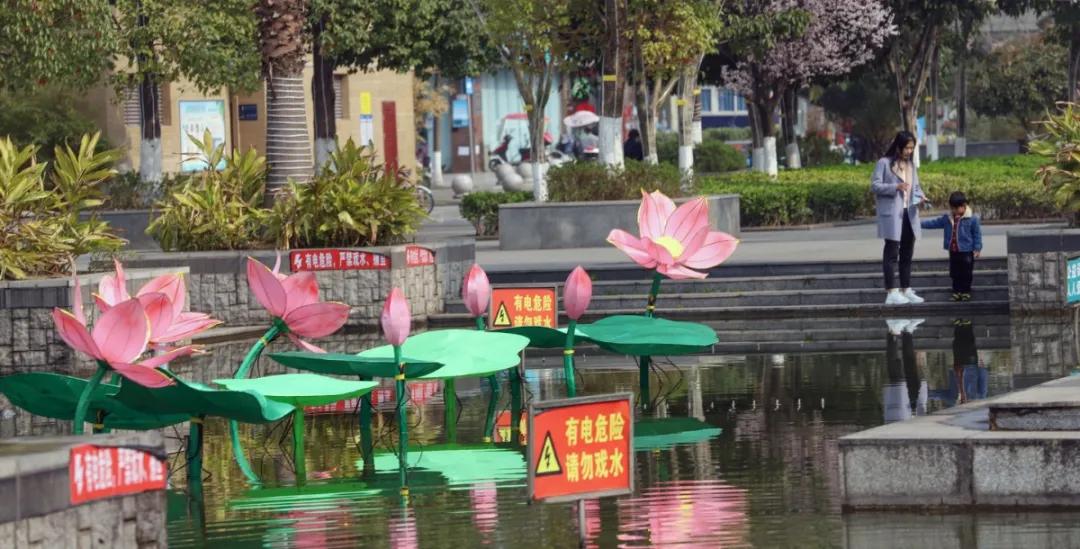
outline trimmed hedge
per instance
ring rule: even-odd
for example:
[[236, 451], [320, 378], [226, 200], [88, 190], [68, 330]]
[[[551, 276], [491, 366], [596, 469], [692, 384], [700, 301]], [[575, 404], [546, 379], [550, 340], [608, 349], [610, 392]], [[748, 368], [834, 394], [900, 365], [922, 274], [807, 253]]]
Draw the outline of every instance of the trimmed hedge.
[[680, 174], [677, 167], [665, 164], [654, 165], [628, 160], [622, 170], [611, 170], [602, 164], [595, 162], [574, 162], [551, 168], [547, 175], [549, 198], [550, 202], [565, 202], [631, 200], [640, 199], [642, 190], [649, 192], [658, 190], [671, 197], [680, 196]]
[[[743, 226], [772, 226], [842, 221], [875, 215], [874, 198], [868, 189], [873, 165], [865, 164], [860, 166], [840, 165], [781, 172], [775, 181], [759, 173], [749, 172], [698, 180], [698, 192], [703, 194], [736, 193], [741, 195], [741, 213]], [[945, 208], [950, 192], [961, 191], [966, 194], [976, 213], [985, 220], [1031, 219], [1055, 217], [1057, 213], [1050, 195], [1039, 182], [1034, 180], [1034, 171], [1042, 163], [1037, 157], [1019, 155], [1004, 157], [944, 160], [936, 162], [924, 162], [919, 173], [923, 189], [934, 208]]]
[[459, 207], [460, 214], [472, 223], [478, 236], [490, 236], [498, 234], [498, 213], [500, 204], [527, 202], [533, 200], [533, 194], [529, 192], [474, 192], [464, 196]]
[[[694, 172], [699, 173], [723, 173], [747, 169], [748, 160], [746, 155], [730, 145], [718, 139], [710, 138], [707, 133], [702, 142], [694, 147]], [[665, 133], [657, 136], [657, 149], [658, 159], [660, 163], [674, 166], [678, 166], [678, 136], [674, 133]]]

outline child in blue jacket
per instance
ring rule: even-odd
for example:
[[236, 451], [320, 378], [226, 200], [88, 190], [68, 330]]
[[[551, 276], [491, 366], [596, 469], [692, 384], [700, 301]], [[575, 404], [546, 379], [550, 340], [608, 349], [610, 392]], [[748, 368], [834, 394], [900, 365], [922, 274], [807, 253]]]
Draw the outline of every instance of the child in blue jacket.
[[944, 229], [944, 248], [949, 251], [950, 263], [950, 276], [953, 282], [952, 301], [970, 301], [974, 266], [974, 260], [980, 256], [983, 244], [979, 220], [968, 206], [966, 196], [958, 191], [950, 194], [949, 203], [951, 212], [938, 218], [925, 220], [920, 225], [925, 229]]

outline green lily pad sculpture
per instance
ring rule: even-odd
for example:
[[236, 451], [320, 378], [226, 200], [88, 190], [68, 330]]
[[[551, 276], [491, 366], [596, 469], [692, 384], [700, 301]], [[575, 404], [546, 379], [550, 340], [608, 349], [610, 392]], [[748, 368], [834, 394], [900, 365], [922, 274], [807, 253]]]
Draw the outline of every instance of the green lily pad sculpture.
[[[410, 337], [401, 345], [401, 353], [420, 361], [443, 364], [440, 369], [418, 376], [419, 379], [455, 379], [473, 377], [485, 377], [519, 365], [521, 352], [529, 345], [529, 339], [518, 335], [474, 330], [448, 329], [421, 333]], [[387, 345], [359, 353], [358, 359], [388, 359], [393, 357], [393, 346]]]
[[632, 356], [679, 355], [699, 353], [707, 350], [718, 342], [716, 332], [708, 326], [698, 323], [675, 321], [655, 317], [631, 315], [616, 315], [603, 318], [593, 323], [577, 326], [582, 338], [589, 341], [610, 352]]

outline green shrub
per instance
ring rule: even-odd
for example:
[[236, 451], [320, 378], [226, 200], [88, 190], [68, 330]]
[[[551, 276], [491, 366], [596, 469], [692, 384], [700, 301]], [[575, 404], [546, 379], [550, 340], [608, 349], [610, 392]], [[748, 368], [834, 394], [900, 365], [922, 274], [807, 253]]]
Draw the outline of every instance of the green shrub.
[[827, 138], [815, 135], [798, 138], [800, 153], [800, 158], [804, 167], [813, 167], [820, 166], [837, 165], [842, 163], [844, 159], [844, 154], [840, 151], [832, 149], [831, 143]]
[[[865, 164], [860, 166], [840, 165], [781, 171], [775, 181], [757, 172], [736, 173], [714, 178], [698, 178], [698, 191], [704, 193], [736, 193], [741, 195], [741, 213], [743, 225], [747, 226], [834, 222], [875, 215], [874, 198], [869, 189], [873, 165]], [[988, 158], [951, 159], [934, 162], [924, 162], [919, 170], [921, 184], [931, 204], [938, 209], [946, 207], [948, 196], [955, 191], [963, 191], [968, 197], [976, 213], [987, 220], [1027, 219], [1053, 217], [1055, 213], [1052, 197], [1032, 177], [1040, 161], [1037, 157], [1019, 155]]]
[[500, 204], [519, 203], [533, 200], [533, 194], [529, 192], [474, 192], [464, 196], [459, 207], [460, 212], [463, 217], [471, 222], [476, 230], [476, 235], [487, 236], [498, 235], [498, 208]]
[[416, 232], [426, 215], [417, 202], [413, 184], [386, 170], [384, 166], [376, 162], [374, 151], [366, 147], [359, 147], [350, 139], [330, 156], [330, 161], [309, 184], [290, 183], [284, 196], [275, 204], [268, 221], [271, 234], [280, 246], [303, 248], [331, 246], [371, 246], [397, 243]]
[[[94, 122], [76, 110], [74, 100], [70, 93], [47, 87], [29, 92], [16, 94], [10, 92], [0, 93], [0, 136], [9, 136], [18, 148], [33, 145], [39, 148], [38, 159], [47, 162], [52, 161], [54, 152], [59, 147], [78, 144], [83, 136], [92, 134], [97, 131]], [[97, 153], [110, 149], [105, 141], [99, 138], [96, 143]]]
[[[708, 137], [704, 137], [703, 142], [694, 147], [694, 172], [699, 173], [721, 173], [742, 170], [747, 167], [747, 157], [732, 146], [725, 143], [721, 140]], [[674, 166], [678, 166], [678, 138], [677, 134], [669, 132], [657, 135], [657, 147], [658, 159], [660, 163]]]
[[632, 200], [640, 198], [642, 189], [648, 192], [659, 190], [668, 196], [675, 197], [680, 196], [680, 174], [676, 167], [668, 164], [652, 165], [631, 160], [627, 160], [622, 170], [612, 170], [599, 163], [593, 162], [572, 162], [549, 170], [547, 179], [550, 202], [571, 202], [625, 200]]
[[748, 127], [743, 128], [733, 127], [724, 127], [722, 128], [711, 128], [703, 130], [703, 140], [735, 141], [743, 141], [751, 139], [751, 129]]
[[112, 165], [120, 156], [119, 150], [98, 151], [99, 135], [82, 135], [77, 151], [66, 145], [54, 148], [52, 165], [36, 162], [37, 147], [30, 145], [19, 147], [9, 138], [0, 139], [0, 231], [0, 279], [64, 274], [76, 255], [116, 251], [125, 242], [111, 233], [107, 224], [92, 215], [81, 217], [86, 211], [98, 207], [102, 202], [99, 184], [115, 174]]
[[[179, 180], [178, 184], [156, 205], [159, 214], [146, 231], [167, 251], [233, 250], [265, 246], [267, 240], [264, 227], [269, 212], [261, 207], [265, 185], [266, 161], [253, 150], [242, 153], [234, 151], [226, 156], [223, 145], [214, 146], [212, 137], [207, 130], [202, 140], [191, 136], [208, 168]], [[219, 165], [223, 159], [226, 167], [220, 171], [209, 167]]]

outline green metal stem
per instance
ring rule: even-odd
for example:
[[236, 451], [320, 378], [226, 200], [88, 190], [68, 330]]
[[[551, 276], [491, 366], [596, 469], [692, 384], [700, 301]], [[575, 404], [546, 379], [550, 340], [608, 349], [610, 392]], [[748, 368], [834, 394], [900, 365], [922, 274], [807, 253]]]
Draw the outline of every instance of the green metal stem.
[[475, 321], [477, 330], [484, 331], [486, 330], [486, 324], [484, 316], [475, 317]]
[[482, 441], [486, 443], [492, 441], [492, 437], [495, 425], [497, 406], [500, 394], [500, 388], [497, 375], [492, 375], [487, 378], [490, 388], [490, 396], [485, 424], [485, 428]]
[[650, 386], [649, 379], [651, 360], [651, 356], [641, 356], [639, 359], [639, 396], [641, 400], [641, 405], [642, 411], [648, 411], [650, 406]]
[[520, 424], [523, 406], [522, 389], [522, 378], [520, 366], [516, 366], [510, 370], [511, 408], [510, 441], [517, 444], [520, 436]]
[[648, 298], [645, 316], [652, 318], [654, 316], [655, 306], [660, 289], [660, 285], [662, 280], [662, 275], [658, 272], [654, 272], [653, 278]]
[[204, 435], [203, 423], [205, 416], [196, 416], [189, 419], [189, 436], [185, 456], [187, 463], [187, 474], [189, 490], [192, 497], [202, 499], [202, 470]]
[[407, 466], [408, 428], [406, 409], [406, 394], [405, 365], [402, 361], [401, 345], [393, 345], [395, 363], [398, 364], [398, 374], [395, 378], [397, 415], [399, 434], [399, 481], [403, 497], [407, 498], [408, 491], [407, 480]]
[[303, 406], [297, 406], [293, 414], [293, 447], [297, 486], [302, 485], [306, 480], [305, 430], [305, 419]]
[[571, 398], [576, 397], [576, 383], [574, 365], [574, 344], [576, 325], [576, 321], [571, 319], [568, 324], [565, 341], [563, 358], [564, 374], [566, 380], [567, 396]]
[[108, 363], [99, 360], [97, 363], [97, 368], [80, 395], [75, 411], [73, 427], [73, 434], [80, 435], [84, 433], [84, 424], [92, 393], [100, 384], [103, 377], [109, 369]]
[[[364, 460], [364, 465], [365, 471], [374, 471], [374, 447], [372, 431], [373, 408], [370, 392], [361, 398], [359, 414], [359, 420], [361, 443], [361, 449]], [[359, 376], [360, 381], [370, 381], [370, 378], [363, 376]]]
[[456, 424], [458, 417], [457, 406], [456, 385], [454, 379], [446, 379], [444, 382], [443, 392], [444, 408], [444, 421], [448, 442], [452, 443], [456, 442]]
[[[233, 377], [239, 379], [247, 377], [248, 373], [267, 345], [279, 335], [287, 331], [285, 323], [276, 317], [271, 327], [252, 345]], [[249, 482], [257, 484], [261, 481], [253, 471], [240, 443], [238, 423], [232, 419], [229, 423], [230, 429], [230, 437], [235, 461], [242, 472]]]

